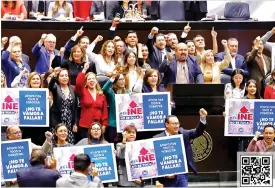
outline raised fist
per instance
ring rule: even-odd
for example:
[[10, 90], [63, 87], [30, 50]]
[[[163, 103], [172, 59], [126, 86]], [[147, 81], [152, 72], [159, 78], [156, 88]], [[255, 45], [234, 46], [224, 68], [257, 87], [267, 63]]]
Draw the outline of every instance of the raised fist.
[[226, 47], [227, 45], [227, 40], [222, 40], [221, 43], [224, 44], [222, 45]]
[[1, 42], [2, 46], [4, 46], [8, 41], [8, 37], [2, 37]]
[[258, 131], [255, 132], [255, 137], [258, 138], [260, 138], [258, 137], [262, 134]]
[[103, 37], [100, 35], [98, 35], [96, 39], [97, 42], [99, 42], [103, 40]]
[[47, 38], [47, 34], [42, 34], [41, 39], [43, 41]]
[[208, 113], [207, 112], [205, 109], [201, 108], [199, 112], [201, 117], [206, 117]]
[[151, 31], [151, 35], [156, 35], [157, 34], [159, 29], [157, 27], [153, 27]]
[[59, 52], [59, 56], [62, 56], [64, 53], [66, 49], [63, 47], [61, 47]]

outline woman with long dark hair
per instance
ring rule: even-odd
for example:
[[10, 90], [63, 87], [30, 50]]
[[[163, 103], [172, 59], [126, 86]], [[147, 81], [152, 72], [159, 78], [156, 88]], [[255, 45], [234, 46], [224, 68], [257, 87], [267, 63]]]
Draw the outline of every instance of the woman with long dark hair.
[[260, 93], [259, 91], [259, 87], [256, 81], [252, 79], [251, 79], [247, 81], [246, 85], [246, 89], [245, 96], [244, 95], [243, 99], [261, 99]]
[[84, 138], [77, 143], [76, 146], [90, 145], [99, 144], [104, 144], [109, 143], [104, 139], [104, 135], [102, 131], [102, 127], [100, 123], [96, 122], [93, 122], [90, 126], [87, 132], [87, 138]]
[[69, 71], [66, 69], [61, 69], [59, 70], [55, 70], [55, 73], [51, 80], [49, 84], [49, 89], [52, 93], [53, 97], [53, 104], [50, 110], [50, 124], [51, 132], [54, 133], [55, 131], [55, 126], [59, 124], [59, 123], [63, 123], [67, 125], [68, 131], [68, 142], [72, 144], [74, 144], [75, 140], [73, 132], [77, 132], [77, 110], [78, 104], [76, 95], [74, 92], [73, 88], [70, 84], [70, 80]]
[[244, 74], [243, 70], [239, 69], [235, 69], [232, 73], [231, 78], [231, 83], [227, 83], [225, 86], [224, 95], [226, 100], [227, 99], [232, 98], [236, 99], [240, 99], [240, 98], [244, 97], [245, 89], [245, 83]]

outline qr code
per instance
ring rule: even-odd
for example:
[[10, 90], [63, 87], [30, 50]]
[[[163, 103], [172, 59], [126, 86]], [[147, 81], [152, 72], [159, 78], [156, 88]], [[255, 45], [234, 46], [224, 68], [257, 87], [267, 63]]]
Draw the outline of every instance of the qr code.
[[240, 167], [240, 187], [273, 187], [273, 168], [272, 170], [273, 163], [273, 157], [271, 156], [241, 156], [240, 161], [241, 162]]

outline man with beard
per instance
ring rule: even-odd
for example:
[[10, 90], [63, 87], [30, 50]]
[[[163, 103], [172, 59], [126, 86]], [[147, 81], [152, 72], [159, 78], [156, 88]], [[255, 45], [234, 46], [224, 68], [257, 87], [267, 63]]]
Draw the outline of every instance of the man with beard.
[[[173, 115], [169, 115], [165, 120], [165, 131], [159, 134], [154, 136], [154, 138], [176, 135], [180, 134], [183, 136], [187, 162], [189, 169], [194, 172], [195, 175], [197, 175], [197, 171], [195, 165], [193, 157], [193, 153], [192, 148], [190, 142], [191, 139], [194, 139], [202, 135], [207, 125], [206, 118], [207, 114], [206, 110], [202, 108], [199, 112], [200, 116], [200, 121], [195, 129], [187, 130], [181, 127], [180, 123], [177, 117]], [[159, 182], [163, 184], [165, 188], [166, 187], [180, 187], [187, 188], [188, 186], [188, 174], [176, 174], [178, 175], [171, 174], [171, 175], [161, 178], [159, 178]]]
[[184, 43], [186, 39], [186, 37], [191, 29], [191, 28], [188, 23], [184, 28], [184, 31], [183, 31], [179, 42], [177, 36], [175, 33], [170, 33], [166, 36], [168, 37], [166, 49], [169, 52], [174, 52], [177, 44], [180, 42], [180, 43]]
[[[222, 72], [227, 75], [231, 78], [231, 76], [232, 72], [236, 69], [242, 69], [244, 73], [245, 77], [248, 77], [249, 73], [248, 74], [247, 68], [246, 66], [244, 57], [242, 55], [238, 54], [238, 40], [235, 38], [229, 38], [228, 41], [228, 47], [230, 54], [232, 58], [232, 59], [228, 67], [223, 70]], [[225, 52], [221, 52], [217, 54], [216, 54], [215, 58], [215, 62], [219, 62], [223, 61], [225, 54]]]
[[254, 138], [253, 138], [249, 144], [247, 151], [250, 152], [264, 152], [269, 149], [275, 146], [274, 137], [275, 139], [275, 129], [272, 125], [268, 124], [270, 125], [266, 125], [264, 128], [263, 136], [264, 136], [263, 140], [258, 140], [258, 139], [261, 134], [259, 131], [256, 131]]
[[158, 33], [158, 29], [157, 27], [153, 27], [149, 35], [148, 36], [147, 45], [149, 53], [150, 64], [151, 68], [159, 70], [159, 67], [162, 62], [166, 57], [167, 59], [167, 52], [165, 48], [166, 44], [165, 35], [161, 33]]
[[204, 78], [199, 65], [198, 64], [195, 57], [193, 56], [189, 56], [188, 53], [188, 49], [186, 44], [184, 43], [180, 43], [176, 46], [175, 51], [176, 59], [171, 60], [173, 61], [164, 60], [160, 67], [159, 71], [165, 74], [164, 80], [168, 81], [167, 82], [166, 84], [172, 83], [181, 84], [197, 83], [202, 84], [204, 83]]
[[245, 57], [248, 70], [250, 74], [250, 75], [249, 79], [253, 79], [257, 81], [258, 88], [261, 94], [262, 95], [263, 95], [263, 91], [262, 82], [263, 80], [266, 76], [268, 74], [271, 72], [271, 59], [265, 55], [263, 54], [264, 46], [259, 36], [253, 41], [252, 50], [252, 51], [248, 53], [247, 53], [246, 57]]

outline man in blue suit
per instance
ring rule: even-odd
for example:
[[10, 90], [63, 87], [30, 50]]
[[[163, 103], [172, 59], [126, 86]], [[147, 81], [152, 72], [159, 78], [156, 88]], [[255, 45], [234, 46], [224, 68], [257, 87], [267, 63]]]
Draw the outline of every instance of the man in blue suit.
[[184, 43], [180, 43], [176, 46], [175, 51], [175, 53], [176, 59], [172, 58], [170, 62], [167, 58], [161, 64], [159, 70], [162, 73], [164, 73], [164, 77], [162, 81], [162, 83], [166, 86], [171, 83], [182, 84], [191, 84], [195, 83], [202, 84], [204, 83], [204, 78], [199, 65], [195, 56], [192, 56], [188, 55], [188, 48], [186, 44]]
[[[193, 153], [190, 141], [192, 139], [194, 139], [202, 135], [207, 125], [206, 121], [207, 111], [203, 109], [200, 109], [200, 121], [195, 129], [187, 130], [182, 128], [177, 117], [173, 115], [169, 115], [165, 120], [165, 131], [159, 134], [154, 136], [154, 138], [180, 134], [184, 135], [183, 136], [184, 142], [187, 161], [189, 169], [193, 171], [196, 176], [197, 172], [193, 158]], [[183, 174], [173, 175], [174, 174], [159, 179], [159, 180], [164, 186], [165, 187], [182, 187], [187, 188], [188, 186], [188, 174]]]
[[[16, 174], [19, 187], [56, 187], [56, 181], [61, 177], [59, 173], [55, 170], [45, 168], [45, 165], [47, 161], [47, 157], [45, 153], [40, 149], [34, 149], [31, 154], [30, 162], [31, 166], [31, 167], [19, 169]], [[50, 161], [54, 162], [49, 165], [50, 168], [55, 169], [56, 167], [56, 162], [52, 160]]]
[[[243, 56], [238, 54], [238, 40], [235, 38], [229, 38], [228, 41], [228, 46], [232, 59], [229, 66], [222, 71], [223, 74], [230, 76], [230, 80], [231, 79], [231, 75], [234, 70], [238, 68], [238, 69], [242, 69], [244, 72], [245, 77], [248, 77], [249, 75], [249, 73], [246, 66], [244, 57]], [[215, 61], [220, 62], [224, 59], [225, 53], [226, 52], [221, 52], [215, 55]]]

